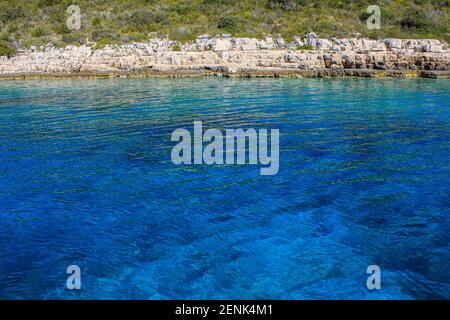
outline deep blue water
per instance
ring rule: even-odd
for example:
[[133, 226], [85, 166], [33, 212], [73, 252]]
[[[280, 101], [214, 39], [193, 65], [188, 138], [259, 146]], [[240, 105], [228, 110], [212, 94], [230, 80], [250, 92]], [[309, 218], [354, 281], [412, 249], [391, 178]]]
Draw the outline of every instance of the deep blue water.
[[[271, 299], [415, 299], [450, 298], [450, 81], [417, 79], [297, 79], [131, 79], [0, 82], [0, 298], [57, 299], [196, 299], [200, 298]], [[280, 128], [280, 170], [276, 176], [260, 176], [258, 165], [210, 166], [205, 165], [175, 166], [171, 161], [171, 132], [177, 128], [192, 129], [194, 120], [202, 120], [206, 128]], [[66, 290], [66, 267], [72, 264], [81, 266], [82, 290]], [[366, 267], [373, 264], [381, 267], [381, 290], [369, 291], [366, 287]]]

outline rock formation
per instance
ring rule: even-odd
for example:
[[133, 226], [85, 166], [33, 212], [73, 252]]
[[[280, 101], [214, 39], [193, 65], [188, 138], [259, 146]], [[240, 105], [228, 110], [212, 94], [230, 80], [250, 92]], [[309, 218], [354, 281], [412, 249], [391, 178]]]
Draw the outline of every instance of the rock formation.
[[[44, 47], [21, 50], [12, 58], [0, 57], [0, 77], [23, 75], [48, 75], [63, 74], [72, 75], [81, 74], [85, 75], [143, 73], [175, 73], [193, 74], [201, 72], [227, 75], [238, 74], [252, 75], [265, 74], [300, 74], [311, 75], [370, 75], [377, 71], [385, 71], [394, 76], [403, 75], [408, 72], [422, 75], [420, 71], [430, 71], [447, 77], [450, 73], [450, 50], [447, 44], [438, 40], [393, 39], [375, 40], [361, 38], [337, 39], [321, 39], [313, 32], [303, 38], [295, 37], [293, 42], [287, 44], [279, 34], [273, 39], [270, 35], [264, 39], [244, 38], [234, 38], [229, 35], [215, 36], [201, 35], [193, 42], [182, 44], [167, 39], [152, 39], [145, 43], [106, 46], [102, 49], [94, 49], [88, 46], [57, 48], [50, 45]], [[362, 69], [365, 72], [354, 72]]]

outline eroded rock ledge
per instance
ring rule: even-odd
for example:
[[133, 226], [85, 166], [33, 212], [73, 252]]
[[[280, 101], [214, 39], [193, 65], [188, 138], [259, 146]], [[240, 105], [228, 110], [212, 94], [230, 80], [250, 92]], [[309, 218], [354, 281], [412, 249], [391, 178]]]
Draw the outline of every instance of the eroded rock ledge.
[[96, 50], [88, 46], [59, 48], [49, 45], [45, 47], [27, 49], [10, 58], [0, 56], [0, 79], [17, 79], [39, 77], [100, 77], [123, 76], [191, 76], [214, 75], [239, 76], [359, 76], [370, 77], [377, 76], [450, 78], [450, 50], [447, 43], [436, 40], [419, 40], [397, 39], [375, 40], [351, 38], [347, 39], [320, 39], [314, 32], [301, 39], [297, 37], [288, 45], [281, 37], [267, 37], [263, 40], [248, 38], [235, 38], [225, 35], [219, 37], [201, 36], [191, 43], [181, 44], [165, 39], [152, 39], [148, 42], [106, 47]]

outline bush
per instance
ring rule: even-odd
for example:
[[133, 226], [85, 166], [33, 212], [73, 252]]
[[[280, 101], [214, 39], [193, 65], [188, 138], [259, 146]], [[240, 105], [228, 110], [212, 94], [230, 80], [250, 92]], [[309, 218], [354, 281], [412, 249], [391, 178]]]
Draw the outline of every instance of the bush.
[[32, 30], [31, 35], [36, 38], [39, 38], [45, 35], [46, 35], [46, 30], [44, 28], [39, 26]]
[[241, 28], [243, 24], [243, 22], [240, 18], [233, 16], [224, 16], [219, 19], [219, 20], [217, 24], [217, 28], [220, 29], [225, 29], [228, 31], [238, 31], [237, 29]]
[[174, 45], [172, 48], [173, 51], [182, 51], [182, 48], [178, 45]]
[[359, 19], [363, 22], [365, 23], [369, 17], [373, 14], [369, 13], [368, 13], [365, 11], [363, 12], [359, 15]]
[[8, 42], [4, 40], [0, 40], [0, 56], [7, 56], [8, 58], [16, 54], [17, 52], [17, 50]]
[[133, 13], [132, 14], [129, 19], [129, 22], [140, 30], [147, 29], [148, 25], [154, 23], [163, 24], [167, 23], [167, 17], [165, 11], [160, 10], [155, 12], [145, 11], [137, 11]]
[[10, 39], [10, 37], [9, 33], [5, 32], [1, 32], [3, 33], [0, 33], [0, 40], [7, 41], [11, 40]]
[[389, 10], [386, 10], [383, 6], [381, 9], [381, 18], [383, 23], [392, 24], [396, 22], [397, 17], [397, 13]]
[[184, 3], [182, 2], [177, 4], [171, 5], [168, 10], [176, 13], [181, 16], [183, 16], [189, 14], [190, 10], [190, 6], [189, 3]]
[[23, 9], [20, 7], [9, 7], [4, 10], [1, 10], [0, 13], [0, 20], [7, 21], [11, 21], [20, 18], [25, 17], [25, 13]]
[[315, 48], [313, 46], [309, 45], [305, 45], [307, 44], [299, 46], [298, 45], [297, 50], [315, 50]]
[[111, 44], [111, 40], [107, 38], [103, 38], [105, 39], [102, 39], [96, 42], [95, 49], [102, 49], [106, 46]]
[[72, 31], [68, 29], [66, 23], [61, 23], [59, 24], [55, 24], [53, 30], [56, 34], [65, 35], [70, 33]]
[[400, 24], [402, 28], [411, 28], [422, 29], [426, 28], [430, 26], [430, 24], [426, 17], [424, 12], [423, 11], [419, 9], [414, 9], [416, 10], [408, 10], [405, 16], [400, 20]]
[[101, 21], [99, 17], [95, 17], [92, 21], [92, 25], [95, 26], [96, 26], [100, 25]]
[[128, 37], [129, 41], [144, 41], [148, 40], [148, 36], [145, 35], [145, 34], [137, 32], [131, 32], [126, 35]]

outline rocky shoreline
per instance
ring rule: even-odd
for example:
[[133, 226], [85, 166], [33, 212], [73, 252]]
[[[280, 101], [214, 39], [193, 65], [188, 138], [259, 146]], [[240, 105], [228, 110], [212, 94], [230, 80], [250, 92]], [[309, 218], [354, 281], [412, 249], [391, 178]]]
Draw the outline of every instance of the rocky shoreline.
[[450, 50], [447, 43], [436, 40], [394, 39], [376, 40], [352, 38], [346, 39], [321, 39], [313, 32], [302, 38], [296, 37], [288, 44], [280, 37], [267, 37], [263, 40], [248, 38], [234, 38], [228, 35], [212, 37], [205, 35], [198, 37], [194, 42], [182, 44], [166, 39], [152, 39], [145, 43], [137, 43], [107, 46], [101, 49], [95, 49], [89, 46], [58, 48], [48, 45], [44, 47], [21, 50], [13, 57], [0, 57], [0, 79], [69, 78], [140, 77], [168, 77], [201, 76], [290, 77], [339, 77], [346, 76], [369, 77], [409, 77], [450, 78]]

